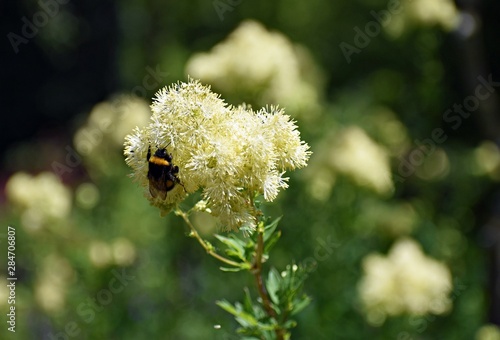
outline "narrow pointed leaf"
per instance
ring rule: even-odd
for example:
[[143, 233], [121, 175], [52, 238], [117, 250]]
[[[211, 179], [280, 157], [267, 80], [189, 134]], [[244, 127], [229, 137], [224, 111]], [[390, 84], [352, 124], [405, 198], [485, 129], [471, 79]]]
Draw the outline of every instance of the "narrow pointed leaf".
[[298, 302], [294, 303], [291, 313], [291, 315], [294, 315], [298, 313], [308, 306], [311, 301], [312, 301], [310, 297], [306, 295], [304, 295]]
[[275, 268], [271, 268], [269, 272], [268, 279], [266, 283], [266, 287], [268, 291], [268, 293], [271, 299], [275, 304], [279, 304], [279, 300], [277, 294], [279, 287], [281, 278], [279, 274]]
[[268, 254], [273, 247], [277, 242], [281, 236], [281, 231], [278, 231], [273, 234], [270, 237], [266, 242], [264, 248], [264, 253], [267, 254]]
[[220, 270], [226, 272], [238, 272], [246, 269], [242, 267], [219, 267]]
[[234, 306], [226, 300], [216, 301], [217, 305], [229, 313], [235, 316], [237, 322], [244, 327], [254, 327], [259, 324], [256, 318], [251, 315], [252, 314], [247, 313], [242, 310], [242, 306], [239, 302]]
[[219, 300], [221, 301], [216, 301], [216, 304], [220, 307], [226, 311], [231, 314], [236, 315], [238, 314], [237, 310], [235, 309], [233, 305], [226, 300]]
[[249, 289], [246, 286], [244, 289], [245, 294], [243, 302], [244, 310], [248, 312], [254, 311], [253, 310], [253, 304]]
[[268, 242], [266, 241], [272, 236], [276, 229], [278, 224], [281, 219], [281, 217], [279, 217], [275, 219], [275, 220], [265, 227], [264, 234], [264, 242]]
[[246, 260], [244, 255], [245, 253], [243, 245], [242, 245], [240, 240], [229, 238], [219, 235], [215, 235], [215, 237], [229, 248], [229, 249], [226, 250], [226, 253], [231, 256], [234, 256], [242, 260]]

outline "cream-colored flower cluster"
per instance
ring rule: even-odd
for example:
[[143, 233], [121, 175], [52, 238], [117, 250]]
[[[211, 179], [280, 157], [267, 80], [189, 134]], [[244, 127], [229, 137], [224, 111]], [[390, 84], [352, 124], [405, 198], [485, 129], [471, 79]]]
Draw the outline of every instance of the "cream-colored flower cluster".
[[96, 104], [92, 109], [86, 122], [74, 135], [74, 144], [77, 152], [84, 157], [84, 161], [92, 163], [91, 169], [98, 169], [102, 172], [109, 172], [111, 167], [114, 162], [115, 152], [122, 147], [124, 137], [136, 126], [144, 126], [148, 124], [150, 115], [150, 111], [146, 101], [138, 97], [127, 95], [120, 95], [110, 100]]
[[68, 289], [75, 277], [75, 273], [71, 265], [67, 259], [56, 254], [51, 254], [44, 258], [43, 262], [38, 274], [34, 291], [34, 297], [41, 308], [50, 313], [56, 313], [64, 309], [66, 301], [66, 293]]
[[487, 324], [485, 325], [484, 325], [478, 329], [475, 336], [475, 340], [500, 340], [500, 329], [497, 325], [493, 324]]
[[363, 261], [364, 276], [358, 287], [360, 296], [366, 311], [368, 321], [376, 325], [382, 324], [387, 315], [392, 316], [407, 313], [415, 315], [423, 315], [428, 313], [439, 314], [447, 312], [451, 306], [450, 294], [452, 289], [451, 275], [449, 269], [443, 264], [427, 256], [423, 253], [419, 244], [410, 239], [404, 239], [397, 242], [390, 251], [387, 257], [376, 254], [370, 254]]
[[177, 176], [179, 182], [167, 195], [165, 200], [158, 196], [154, 198], [146, 189], [146, 195], [152, 204], [165, 212], [169, 211], [189, 194], [202, 188], [202, 197], [206, 202], [210, 213], [219, 218], [221, 225], [228, 229], [243, 226], [253, 227], [256, 221], [251, 200], [257, 194], [262, 194], [267, 201], [272, 201], [277, 195], [279, 190], [287, 187], [287, 178], [283, 177], [284, 171], [306, 166], [310, 154], [308, 145], [300, 139], [300, 134], [294, 121], [277, 107], [265, 107], [256, 112], [246, 106], [233, 107], [228, 105], [207, 87], [191, 79], [188, 83], [179, 83], [159, 91], [152, 105], [151, 123], [143, 128], [137, 128], [126, 138], [125, 149], [126, 162], [133, 170], [133, 176], [143, 187], [148, 188], [148, 149], [153, 154], [159, 149], [165, 148], [172, 157], [172, 165], [180, 167]]
[[247, 20], [242, 23], [226, 40], [218, 44], [208, 53], [195, 54], [187, 63], [186, 70], [188, 74], [205, 82], [213, 84], [216, 89], [228, 94], [236, 94], [245, 100], [252, 98], [259, 105], [266, 103], [278, 103], [295, 112], [307, 108], [308, 113], [314, 112], [311, 108], [316, 107], [318, 98], [317, 81], [315, 77], [314, 64], [306, 51], [302, 48], [294, 45], [281, 33], [271, 32], [258, 22]]
[[89, 257], [92, 264], [97, 267], [104, 267], [112, 265], [125, 266], [132, 264], [136, 257], [136, 248], [132, 242], [125, 238], [119, 238], [110, 243], [103, 241], [97, 240], [90, 242], [88, 252]]
[[359, 185], [368, 187], [380, 194], [385, 194], [392, 193], [394, 186], [391, 177], [391, 173], [389, 156], [386, 150], [371, 139], [362, 128], [352, 126], [344, 129], [335, 139], [334, 147], [331, 148], [330, 163], [335, 170], [352, 178]]
[[423, 23], [432, 24], [436, 23], [440, 25], [445, 29], [449, 30], [455, 27], [458, 21], [458, 11], [453, 1], [449, 0], [419, 0], [417, 1], [413, 1], [407, 11], [408, 15]]
[[498, 146], [494, 143], [490, 141], [484, 141], [474, 150], [473, 155], [474, 173], [477, 175], [487, 175], [496, 181], [500, 181], [500, 150]]
[[402, 12], [393, 14], [391, 21], [386, 27], [387, 31], [392, 34], [397, 36], [406, 29], [409, 25], [413, 24], [426, 25], [424, 26], [439, 25], [446, 31], [450, 31], [456, 27], [459, 21], [459, 13], [453, 1], [451, 0], [415, 0], [402, 3], [401, 6]]
[[32, 176], [26, 173], [18, 172], [9, 179], [6, 186], [6, 195], [10, 202], [20, 210], [22, 225], [29, 230], [36, 230], [49, 223], [56, 221], [61, 221], [68, 217], [72, 206], [72, 195], [70, 189], [63, 185], [57, 176], [47, 171], [36, 176]]

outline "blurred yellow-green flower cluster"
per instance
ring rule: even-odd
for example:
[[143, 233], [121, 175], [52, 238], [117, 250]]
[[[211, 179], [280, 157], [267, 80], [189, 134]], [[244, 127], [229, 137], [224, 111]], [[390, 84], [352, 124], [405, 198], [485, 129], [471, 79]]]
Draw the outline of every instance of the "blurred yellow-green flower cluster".
[[302, 114], [305, 119], [313, 117], [317, 114], [320, 95], [319, 89], [320, 77], [309, 51], [302, 46], [293, 43], [285, 36], [278, 32], [270, 32], [261, 24], [252, 20], [248, 20], [243, 22], [223, 41], [214, 46], [211, 51], [194, 54], [188, 61], [186, 67], [186, 73], [207, 83], [212, 84], [216, 92], [225, 93], [233, 100], [238, 99], [260, 106], [271, 104], [284, 106], [296, 115]]
[[406, 312], [417, 315], [434, 314], [442, 314], [450, 310], [451, 302], [449, 297], [452, 288], [451, 275], [446, 266], [432, 259], [425, 257], [417, 243], [412, 240], [400, 240], [395, 244], [386, 259], [378, 254], [369, 254], [363, 260], [364, 275], [359, 286], [360, 296], [367, 311], [368, 322], [378, 325], [384, 322], [387, 315], [398, 315]]

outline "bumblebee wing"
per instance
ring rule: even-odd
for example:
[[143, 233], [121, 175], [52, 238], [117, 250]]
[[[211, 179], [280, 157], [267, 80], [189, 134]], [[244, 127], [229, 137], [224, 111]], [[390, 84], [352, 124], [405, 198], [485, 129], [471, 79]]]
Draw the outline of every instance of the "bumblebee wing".
[[148, 180], [149, 178], [149, 192], [153, 198], [159, 198], [163, 200], [167, 197], [167, 193], [168, 189], [167, 187], [168, 171], [168, 167], [160, 164], [155, 163], [150, 160], [149, 163]]
[[159, 179], [161, 180], [150, 179], [149, 182], [149, 192], [153, 198], [159, 197], [159, 198], [163, 200], [168, 197], [167, 196], [167, 192], [165, 182], [165, 180]]
[[167, 193], [167, 172], [164, 168], [155, 166], [151, 167], [150, 165], [150, 170], [148, 174], [149, 182], [149, 189], [150, 193], [153, 198], [160, 197], [163, 201], [166, 197]]

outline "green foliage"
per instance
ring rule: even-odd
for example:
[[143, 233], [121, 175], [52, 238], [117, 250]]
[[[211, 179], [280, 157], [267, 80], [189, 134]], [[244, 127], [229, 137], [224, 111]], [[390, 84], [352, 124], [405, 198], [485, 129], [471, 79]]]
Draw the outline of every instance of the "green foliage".
[[[310, 303], [311, 299], [306, 295], [302, 293], [303, 285], [308, 275], [303, 266], [287, 265], [285, 270], [280, 274], [275, 268], [271, 267], [268, 273], [265, 285], [265, 292], [270, 297], [269, 305], [265, 305], [261, 298], [254, 301], [248, 288], [245, 288], [245, 295], [243, 303], [237, 302], [232, 304], [225, 300], [218, 301], [217, 304], [226, 311], [234, 316], [240, 326], [238, 333], [248, 336], [254, 336], [260, 339], [275, 339], [277, 329], [285, 331], [284, 338], [288, 339], [290, 335], [290, 329], [295, 327], [297, 322], [288, 318], [298, 313]], [[259, 233], [255, 232], [248, 238], [242, 238], [232, 234], [228, 237], [216, 236], [226, 247], [224, 253], [237, 261], [239, 265], [235, 268], [222, 267], [221, 270], [234, 272], [244, 270], [255, 272], [255, 253], [258, 242], [257, 238]], [[276, 244], [282, 233], [277, 229], [280, 217], [263, 227], [264, 252], [262, 254], [262, 259], [269, 259], [269, 250]], [[268, 308], [273, 310], [273, 315], [269, 315]], [[256, 280], [263, 280], [259, 275]]]

